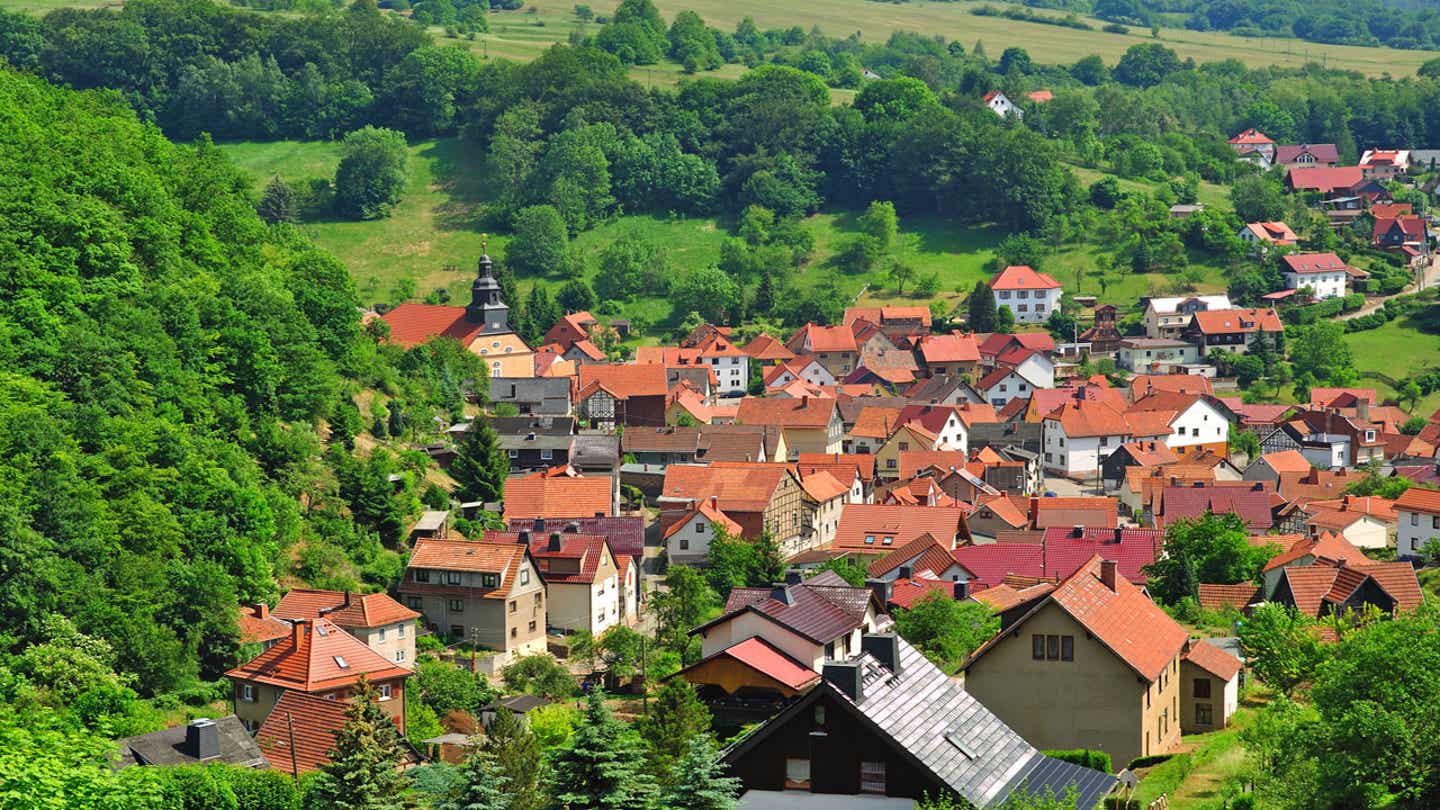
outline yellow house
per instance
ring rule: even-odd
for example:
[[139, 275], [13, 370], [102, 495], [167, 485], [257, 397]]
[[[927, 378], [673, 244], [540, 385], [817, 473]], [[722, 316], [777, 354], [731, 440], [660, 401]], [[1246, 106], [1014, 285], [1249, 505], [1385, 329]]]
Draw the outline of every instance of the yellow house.
[[939, 442], [938, 436], [927, 430], [916, 422], [909, 422], [897, 429], [875, 452], [878, 474], [886, 478], [897, 478], [899, 474], [899, 459], [902, 452], [937, 450]]
[[1118, 769], [1137, 757], [1172, 751], [1181, 739], [1181, 669], [1189, 634], [1117, 571], [1117, 563], [1095, 556], [1050, 594], [976, 651], [965, 667], [965, 689], [1038, 749], [1099, 749], [1109, 754]]
[[471, 341], [468, 347], [469, 351], [484, 358], [491, 378], [506, 377], [534, 377], [534, 351], [516, 334], [512, 332], [496, 334], [480, 334]]

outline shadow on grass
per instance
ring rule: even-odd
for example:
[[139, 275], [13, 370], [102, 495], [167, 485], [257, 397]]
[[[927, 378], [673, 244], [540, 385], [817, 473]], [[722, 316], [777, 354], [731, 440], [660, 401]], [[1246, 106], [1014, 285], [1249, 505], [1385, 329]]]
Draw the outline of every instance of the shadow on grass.
[[433, 209], [436, 228], [443, 231], [483, 231], [496, 229], [497, 225], [491, 205], [499, 196], [501, 190], [488, 178], [484, 157], [478, 147], [459, 138], [447, 138], [434, 141], [418, 153], [419, 158], [428, 162], [433, 183], [438, 194], [445, 199]]
[[967, 254], [993, 251], [1005, 234], [999, 227], [992, 224], [967, 223], [934, 215], [912, 215], [900, 217], [901, 234], [913, 234], [919, 236], [918, 247], [923, 252]]

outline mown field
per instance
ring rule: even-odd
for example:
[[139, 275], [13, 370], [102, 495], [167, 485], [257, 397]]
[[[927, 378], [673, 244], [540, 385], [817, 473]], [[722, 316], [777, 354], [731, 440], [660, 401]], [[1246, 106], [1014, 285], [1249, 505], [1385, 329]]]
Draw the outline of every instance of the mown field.
[[[1412, 317], [1402, 317], [1373, 330], [1349, 333], [1344, 337], [1354, 356], [1356, 368], [1362, 372], [1377, 372], [1399, 381], [1420, 371], [1440, 367], [1440, 337], [1421, 331]], [[1427, 416], [1440, 408], [1440, 390], [1422, 399], [1413, 413]], [[1375, 388], [1382, 399], [1395, 398], [1395, 390], [1383, 380], [1368, 378], [1361, 381], [1362, 386]]]
[[[410, 179], [405, 197], [390, 219], [362, 222], [335, 220], [307, 223], [302, 227], [320, 246], [338, 256], [349, 268], [366, 303], [393, 302], [392, 291], [401, 278], [413, 279], [420, 297], [443, 286], [457, 299], [465, 295], [484, 236], [483, 216], [487, 190], [480, 161], [458, 139], [440, 139], [411, 145]], [[938, 274], [940, 299], [957, 305], [980, 279], [989, 278], [985, 268], [1005, 232], [997, 228], [958, 223], [935, 217], [901, 217], [901, 235], [891, 257], [916, 269], [917, 275]], [[732, 223], [722, 218], [666, 218], [643, 215], [621, 217], [582, 234], [574, 242], [591, 279], [595, 274], [596, 255], [625, 230], [636, 229], [664, 246], [677, 273], [713, 264]], [[338, 159], [338, 146], [328, 143], [275, 142], [226, 144], [221, 148], [251, 175], [258, 190], [276, 173], [294, 185], [333, 175]], [[856, 232], [855, 212], [829, 211], [808, 218], [805, 225], [816, 237], [815, 258], [794, 277], [798, 295], [827, 276], [832, 264], [830, 260]], [[1044, 267], [1074, 293], [1100, 295], [1101, 285], [1095, 274], [1100, 246], [1085, 244], [1066, 246], [1046, 259]], [[1102, 297], [1123, 307], [1134, 304], [1140, 296], [1167, 293], [1176, 278], [1157, 274], [1110, 273]], [[909, 294], [897, 296], [888, 279], [871, 275], [840, 273], [841, 287], [864, 302], [921, 301]], [[673, 313], [668, 299], [658, 296], [625, 303], [624, 312], [657, 324], [672, 323], [685, 313]], [[1222, 290], [1225, 284], [1219, 268], [1200, 264], [1200, 292]], [[508, 234], [489, 236], [491, 255], [503, 257]], [[522, 292], [533, 284], [560, 285], [564, 278], [521, 279]], [[1085, 169], [1081, 177], [1088, 183], [1103, 173]], [[1145, 189], [1144, 182], [1126, 181], [1130, 188]]]

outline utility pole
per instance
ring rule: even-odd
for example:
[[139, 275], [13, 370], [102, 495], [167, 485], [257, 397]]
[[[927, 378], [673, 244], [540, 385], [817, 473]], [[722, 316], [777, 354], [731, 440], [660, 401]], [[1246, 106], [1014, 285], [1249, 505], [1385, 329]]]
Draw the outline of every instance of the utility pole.
[[298, 783], [298, 763], [296, 753], [293, 719], [290, 712], [286, 712], [286, 718], [288, 733], [290, 751], [290, 755], [292, 763], [292, 778]]

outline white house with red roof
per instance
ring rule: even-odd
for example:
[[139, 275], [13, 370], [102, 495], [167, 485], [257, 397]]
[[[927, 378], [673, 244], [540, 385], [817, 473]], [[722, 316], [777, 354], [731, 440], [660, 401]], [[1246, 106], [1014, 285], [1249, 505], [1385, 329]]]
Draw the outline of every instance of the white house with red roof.
[[544, 583], [548, 601], [547, 618], [549, 627], [563, 631], [588, 631], [597, 638], [612, 627], [625, 624], [636, 616], [636, 572], [633, 558], [613, 554], [604, 536], [579, 533], [577, 526], [568, 526], [565, 531], [551, 531], [548, 535], [529, 532], [484, 532], [485, 543], [527, 544]]
[[1132, 429], [1126, 415], [1106, 402], [1081, 398], [1068, 401], [1043, 417], [1044, 466], [1047, 470], [1069, 477], [1097, 476], [1101, 464], [1109, 455], [1131, 438]]
[[401, 604], [387, 594], [379, 593], [362, 595], [344, 591], [297, 588], [286, 593], [272, 612], [273, 618], [284, 621], [311, 620], [325, 617], [344, 629], [378, 653], [400, 665], [413, 668], [415, 659], [415, 622], [422, 614]]
[[1395, 507], [1398, 519], [1397, 540], [1397, 553], [1402, 559], [1418, 557], [1420, 550], [1429, 540], [1440, 537], [1440, 491], [1411, 487], [1396, 500]]
[[1009, 116], [1013, 116], [1018, 119], [1023, 118], [1024, 111], [1016, 105], [999, 89], [989, 91], [982, 97], [982, 101], [987, 108], [1002, 118]]
[[1410, 154], [1408, 150], [1393, 150], [1369, 149], [1362, 154], [1358, 164], [1362, 171], [1364, 177], [1368, 179], [1387, 180], [1402, 176], [1408, 172]]
[[1283, 256], [1284, 267], [1282, 273], [1287, 289], [1311, 289], [1314, 300], [1321, 300], [1346, 296], [1348, 278], [1369, 276], [1366, 272], [1349, 266], [1333, 252], [1320, 253], [1296, 253]]
[[1229, 139], [1229, 143], [1241, 160], [1245, 160], [1255, 163], [1263, 168], [1268, 168], [1274, 161], [1276, 150], [1276, 142], [1255, 128], [1250, 128]]
[[1248, 223], [1241, 230], [1238, 235], [1241, 240], [1256, 246], [1259, 252], [1263, 252], [1267, 245], [1288, 246], [1298, 245], [1299, 237], [1284, 221], [1264, 221]]
[[1010, 265], [993, 278], [990, 285], [997, 307], [1005, 307], [1011, 310], [1016, 323], [1044, 323], [1054, 311], [1059, 310], [1062, 291], [1060, 283], [1050, 276], [1025, 265]]

